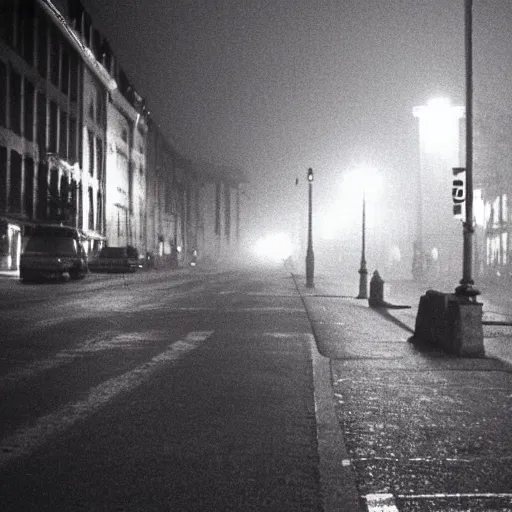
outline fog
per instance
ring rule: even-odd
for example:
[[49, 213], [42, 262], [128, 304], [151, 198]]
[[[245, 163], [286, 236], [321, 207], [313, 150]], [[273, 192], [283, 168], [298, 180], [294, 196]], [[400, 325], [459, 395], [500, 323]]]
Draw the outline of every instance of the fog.
[[[397, 257], [410, 268], [417, 196], [416, 178], [419, 164], [418, 126], [411, 109], [437, 96], [448, 97], [453, 105], [464, 105], [464, 1], [458, 0], [321, 0], [298, 2], [291, 0], [270, 1], [256, 0], [126, 0], [122, 2], [83, 0], [97, 26], [105, 33], [133, 85], [146, 100], [154, 118], [175, 146], [188, 157], [238, 167], [249, 177], [242, 203], [242, 232], [248, 246], [269, 231], [286, 233], [293, 239], [294, 253], [300, 259], [305, 252], [308, 198], [307, 168], [312, 167], [315, 174], [313, 194], [313, 232], [317, 265], [357, 265], [361, 242], [361, 201], [353, 193], [349, 202], [342, 191], [344, 175], [362, 165], [377, 167], [383, 178], [380, 193], [368, 206], [367, 237], [369, 268], [385, 265], [392, 273]], [[510, 84], [512, 3], [501, 0], [474, 0], [474, 67], [475, 101], [489, 110], [498, 111], [511, 95]]]

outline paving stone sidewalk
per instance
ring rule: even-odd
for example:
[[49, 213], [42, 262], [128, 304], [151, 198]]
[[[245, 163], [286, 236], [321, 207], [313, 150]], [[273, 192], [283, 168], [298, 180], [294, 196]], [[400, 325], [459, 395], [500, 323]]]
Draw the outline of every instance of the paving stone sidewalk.
[[[385, 510], [413, 511], [512, 510], [512, 365], [508, 362], [512, 349], [509, 327], [486, 325], [484, 329], [486, 357], [475, 359], [458, 358], [435, 348], [410, 342], [420, 295], [424, 292], [413, 282], [390, 282], [386, 297], [391, 303], [412, 305], [410, 310], [375, 310], [368, 307], [367, 301], [354, 299], [358, 283], [320, 275], [315, 277], [315, 289], [301, 288], [320, 352], [330, 358], [335, 406], [363, 504], [375, 503], [395, 507]], [[506, 315], [506, 304], [484, 298], [485, 319], [497, 314]]]

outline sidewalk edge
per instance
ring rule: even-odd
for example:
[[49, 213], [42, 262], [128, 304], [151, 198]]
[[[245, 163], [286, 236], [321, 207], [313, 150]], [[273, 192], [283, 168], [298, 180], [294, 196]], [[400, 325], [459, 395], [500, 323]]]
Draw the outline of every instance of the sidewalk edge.
[[346, 448], [343, 434], [334, 409], [334, 400], [331, 376], [330, 360], [319, 353], [316, 344], [314, 336], [309, 335], [310, 349], [313, 371], [315, 409], [319, 463], [320, 484], [322, 496], [322, 503], [324, 512], [357, 512], [362, 510], [360, 505], [359, 496], [355, 480], [355, 474]]

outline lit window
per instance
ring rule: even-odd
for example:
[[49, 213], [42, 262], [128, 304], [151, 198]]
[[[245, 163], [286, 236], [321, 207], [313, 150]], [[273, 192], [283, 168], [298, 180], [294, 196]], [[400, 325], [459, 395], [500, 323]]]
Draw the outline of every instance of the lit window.
[[501, 262], [503, 265], [507, 265], [508, 244], [508, 233], [505, 232], [501, 234], [501, 253], [502, 259], [501, 257]]

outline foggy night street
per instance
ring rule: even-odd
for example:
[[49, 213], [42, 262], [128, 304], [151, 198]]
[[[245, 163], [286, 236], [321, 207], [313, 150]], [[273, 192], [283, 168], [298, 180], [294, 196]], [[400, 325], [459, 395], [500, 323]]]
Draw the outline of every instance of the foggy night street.
[[[406, 340], [411, 333], [350, 296], [351, 282], [320, 278], [314, 291], [304, 288], [303, 277], [278, 268], [256, 267], [252, 269], [152, 271], [131, 275], [92, 275], [82, 283], [22, 285], [15, 279], [0, 280], [4, 292], [0, 302], [1, 322], [6, 328], [0, 353], [2, 418], [0, 452], [2, 510], [182, 510], [186, 511], [251, 510], [357, 510], [356, 499], [370, 506], [371, 496], [393, 496], [399, 511], [511, 510], [511, 481], [512, 433], [509, 420], [512, 383], [510, 367], [494, 359], [465, 360], [415, 348]], [[320, 409], [336, 408], [336, 425], [326, 425]], [[328, 385], [321, 388], [318, 365], [323, 365]], [[383, 501], [370, 510], [383, 510]], [[329, 487], [332, 477], [338, 487]]]
[[0, 512], [512, 512], [512, 0], [0, 0]]
[[16, 281], [8, 282], [14, 295], [2, 299], [1, 322], [6, 328], [2, 336], [1, 484], [2, 510], [290, 510], [320, 511], [312, 381], [309, 351], [309, 323], [289, 273], [257, 276], [199, 271], [195, 274], [162, 272], [98, 278], [92, 282], [22, 286]]

